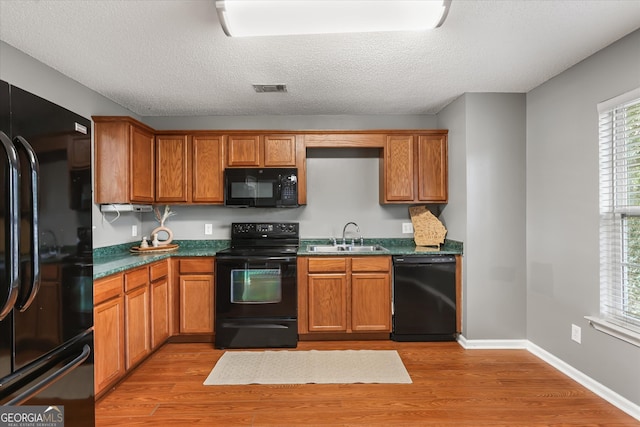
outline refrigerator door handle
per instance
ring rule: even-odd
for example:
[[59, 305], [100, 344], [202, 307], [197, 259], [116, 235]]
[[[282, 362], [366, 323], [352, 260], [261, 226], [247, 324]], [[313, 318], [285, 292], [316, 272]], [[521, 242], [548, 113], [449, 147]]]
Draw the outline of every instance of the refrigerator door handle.
[[40, 287], [40, 267], [39, 244], [39, 220], [38, 216], [39, 208], [39, 163], [35, 152], [29, 143], [21, 136], [14, 137], [14, 144], [18, 150], [23, 150], [28, 161], [31, 187], [30, 189], [31, 207], [31, 213], [30, 224], [32, 240], [31, 243], [31, 283], [29, 287], [28, 295], [18, 301], [16, 308], [23, 312], [30, 306], [38, 292]]
[[87, 360], [91, 352], [89, 345], [85, 344], [80, 354], [61, 368], [52, 374], [26, 390], [8, 402], [3, 404], [7, 406], [20, 405], [45, 389], [68, 374]]
[[6, 300], [0, 303], [0, 320], [4, 319], [12, 310], [17, 299], [20, 285], [20, 274], [19, 225], [20, 221], [19, 214], [19, 164], [17, 151], [8, 136], [0, 131], [0, 144], [3, 148], [8, 161], [8, 168], [6, 172], [7, 181], [5, 191], [9, 191], [6, 197], [7, 206], [5, 207], [6, 217], [5, 223], [6, 237], [6, 245], [5, 250], [10, 254], [6, 264], [7, 280], [8, 287]]

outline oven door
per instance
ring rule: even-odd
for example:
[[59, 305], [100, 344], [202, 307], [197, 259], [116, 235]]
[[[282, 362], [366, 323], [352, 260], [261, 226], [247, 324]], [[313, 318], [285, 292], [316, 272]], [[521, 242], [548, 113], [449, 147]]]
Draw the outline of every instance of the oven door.
[[297, 314], [297, 282], [296, 257], [217, 257], [216, 262], [216, 309], [215, 314], [217, 319], [277, 318], [295, 318]]

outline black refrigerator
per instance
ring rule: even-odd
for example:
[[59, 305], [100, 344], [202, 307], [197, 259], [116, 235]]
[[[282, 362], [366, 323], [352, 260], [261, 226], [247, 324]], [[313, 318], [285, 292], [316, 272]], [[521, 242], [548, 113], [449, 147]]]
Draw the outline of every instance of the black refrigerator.
[[91, 229], [91, 121], [0, 79], [0, 281], [0, 416], [10, 420], [9, 413], [16, 413], [14, 420], [27, 420], [24, 414], [49, 421], [48, 425], [81, 426], [95, 426], [93, 358], [93, 268]]

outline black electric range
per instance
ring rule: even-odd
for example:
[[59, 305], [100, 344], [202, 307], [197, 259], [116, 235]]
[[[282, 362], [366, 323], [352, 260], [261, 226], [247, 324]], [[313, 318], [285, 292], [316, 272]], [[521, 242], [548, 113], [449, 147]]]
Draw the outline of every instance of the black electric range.
[[231, 248], [216, 252], [215, 319], [215, 348], [297, 347], [297, 252], [299, 245], [299, 223], [270, 223], [232, 223], [231, 228]]

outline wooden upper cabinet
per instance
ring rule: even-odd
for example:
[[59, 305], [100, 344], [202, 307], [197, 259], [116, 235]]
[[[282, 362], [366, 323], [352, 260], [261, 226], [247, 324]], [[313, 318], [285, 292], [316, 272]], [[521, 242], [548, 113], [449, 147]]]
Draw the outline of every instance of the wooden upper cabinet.
[[296, 135], [264, 135], [264, 167], [296, 167]]
[[223, 137], [214, 135], [209, 136], [205, 135], [192, 136], [192, 156], [193, 160], [192, 175], [193, 180], [192, 197], [192, 202], [211, 203], [220, 203], [224, 202], [223, 177]]
[[250, 166], [257, 167], [261, 166], [261, 149], [260, 136], [256, 135], [238, 136], [232, 135], [228, 137], [227, 144], [227, 159], [226, 166], [233, 167], [245, 167]]
[[448, 199], [448, 182], [447, 131], [435, 131], [431, 133], [412, 135], [388, 135], [385, 142], [383, 157], [383, 164], [381, 176], [382, 182], [380, 187], [382, 203], [446, 203]]
[[448, 198], [448, 168], [447, 135], [420, 135], [417, 142], [418, 160], [418, 195], [419, 201], [432, 202], [447, 202]]
[[95, 158], [95, 197], [96, 203], [118, 203], [145, 202], [150, 203], [154, 202], [155, 170], [155, 161], [154, 138], [153, 130], [145, 125], [131, 118], [116, 116], [112, 117], [94, 116]]
[[297, 154], [296, 135], [229, 135], [227, 140], [226, 151], [227, 155], [226, 164], [227, 167], [296, 167], [297, 163]]
[[154, 202], [154, 177], [155, 175], [154, 134], [136, 126], [130, 126], [130, 183], [131, 202]]
[[222, 135], [184, 134], [168, 134], [166, 135], [156, 135], [156, 188], [155, 201], [167, 203], [202, 203], [215, 204], [224, 202], [223, 182], [222, 143], [223, 139]]
[[412, 135], [391, 135], [386, 138], [384, 150], [384, 181], [380, 188], [383, 190], [383, 198], [384, 202], [411, 202], [415, 199], [414, 186], [414, 139]]
[[186, 135], [156, 135], [156, 190], [155, 201], [160, 202], [188, 202], [188, 185], [189, 181], [188, 168], [188, 145], [189, 137]]

